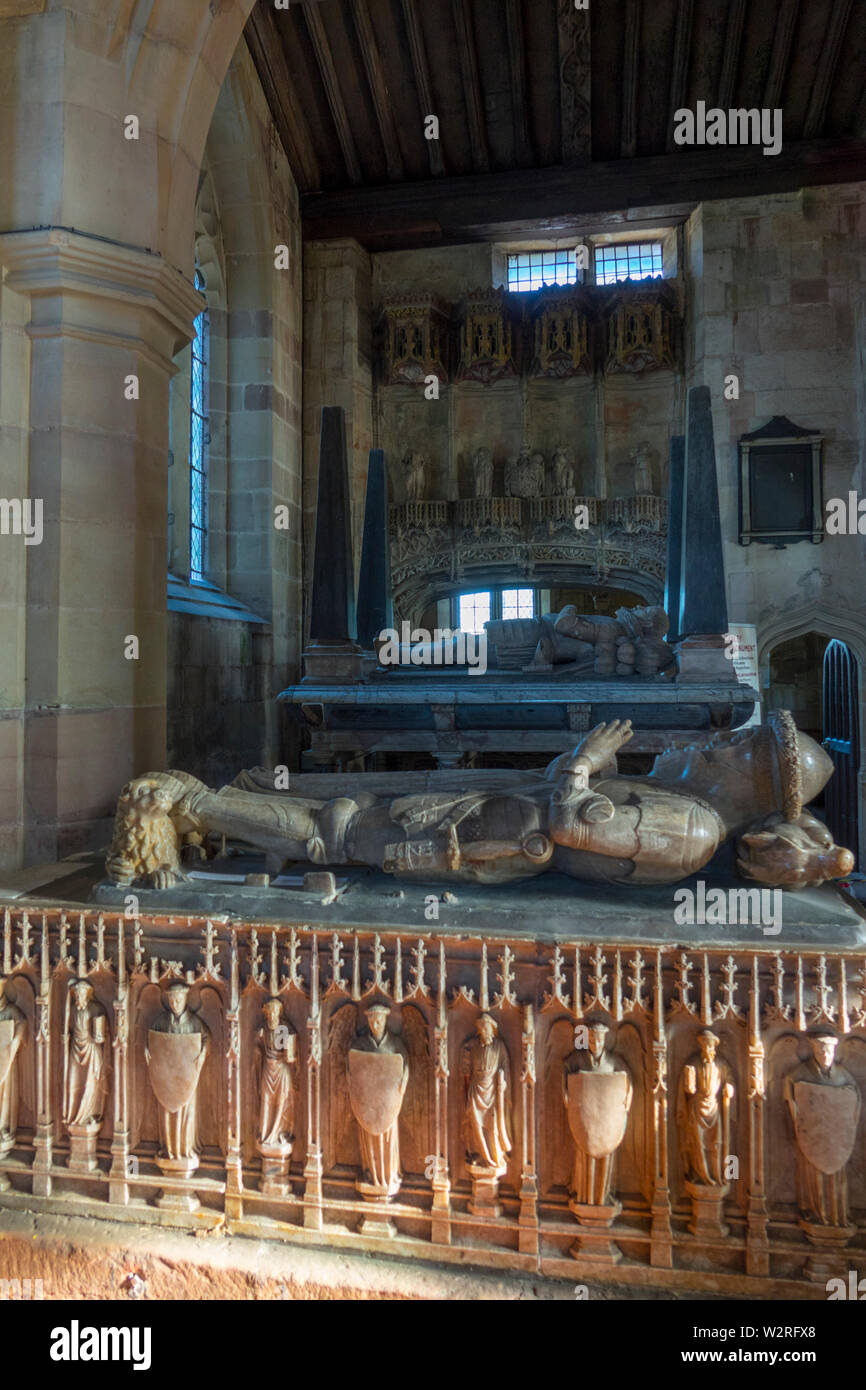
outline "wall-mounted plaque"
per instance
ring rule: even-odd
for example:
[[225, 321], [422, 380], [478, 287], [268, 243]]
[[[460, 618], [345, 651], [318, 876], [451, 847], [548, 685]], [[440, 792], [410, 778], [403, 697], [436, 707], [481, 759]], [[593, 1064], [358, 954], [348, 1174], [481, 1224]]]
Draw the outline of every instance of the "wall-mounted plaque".
[[744, 545], [757, 542], [781, 547], [801, 541], [822, 542], [824, 534], [822, 486], [822, 437], [791, 422], [787, 417], [775, 416], [763, 427], [741, 437], [739, 441], [739, 544]]

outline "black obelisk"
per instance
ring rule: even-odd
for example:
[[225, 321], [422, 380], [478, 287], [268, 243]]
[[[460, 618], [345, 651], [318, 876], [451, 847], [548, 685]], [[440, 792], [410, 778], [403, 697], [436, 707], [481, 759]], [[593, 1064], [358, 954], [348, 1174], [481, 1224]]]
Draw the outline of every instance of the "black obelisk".
[[689, 390], [683, 489], [680, 586], [681, 594], [678, 629], [679, 637], [726, 633], [728, 625], [724, 566], [710, 392], [706, 385]]
[[365, 509], [357, 608], [357, 634], [359, 643], [364, 651], [373, 651], [375, 639], [382, 630], [393, 626], [391, 587], [387, 485], [384, 450], [374, 448], [369, 454]]
[[305, 680], [352, 680], [360, 674], [360, 652], [356, 642], [356, 623], [344, 410], [340, 407], [322, 407], [315, 538], [310, 606], [309, 641], [304, 652]]
[[671, 644], [678, 639], [681, 595], [681, 579], [685, 442], [685, 435], [671, 436], [670, 445], [668, 499], [668, 527], [665, 596], [664, 604], [669, 622], [667, 639]]

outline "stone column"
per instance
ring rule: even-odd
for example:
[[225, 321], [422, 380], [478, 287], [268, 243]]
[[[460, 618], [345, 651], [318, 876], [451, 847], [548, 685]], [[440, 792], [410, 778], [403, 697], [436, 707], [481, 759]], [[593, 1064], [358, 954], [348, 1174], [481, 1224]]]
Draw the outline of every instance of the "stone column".
[[30, 345], [28, 497], [42, 502], [43, 539], [27, 548], [24, 614], [26, 687], [20, 748], [24, 778], [24, 862], [58, 857], [105, 842], [119, 788], [131, 775], [163, 765], [165, 754], [167, 470], [168, 391], [174, 355], [188, 339], [202, 299], [184, 277], [156, 254], [101, 238], [54, 228], [0, 235], [0, 261], [7, 269], [6, 287], [30, 299]]

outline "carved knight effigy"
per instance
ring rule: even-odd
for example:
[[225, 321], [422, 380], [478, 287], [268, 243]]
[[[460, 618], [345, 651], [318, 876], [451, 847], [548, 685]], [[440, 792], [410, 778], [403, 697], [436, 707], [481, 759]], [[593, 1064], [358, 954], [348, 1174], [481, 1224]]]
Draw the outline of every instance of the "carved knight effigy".
[[407, 880], [507, 884], [555, 869], [578, 879], [629, 884], [673, 883], [707, 866], [724, 843], [734, 841], [741, 873], [754, 882], [797, 889], [846, 875], [854, 864], [850, 851], [835, 845], [827, 828], [804, 807], [820, 792], [834, 770], [829, 756], [782, 711], [771, 713], [768, 724], [658, 755], [648, 776], [626, 775], [614, 771], [616, 754], [631, 738], [630, 720], [615, 720], [589, 731], [571, 754], [560, 755], [543, 773], [528, 773], [514, 790], [480, 789], [469, 793], [417, 792], [382, 797], [366, 792], [321, 800], [268, 790], [250, 791], [232, 785], [213, 792], [189, 773], [154, 773], [130, 782], [121, 794], [107, 872], [114, 884], [162, 887], [184, 879], [179, 850], [186, 835], [225, 834], [291, 859], [322, 865], [368, 865]]
[[151, 1022], [145, 1053], [152, 1088], [157, 1101], [162, 1150], [156, 1161], [167, 1170], [191, 1172], [198, 1166], [197, 1102], [199, 1081], [210, 1047], [210, 1034], [207, 1025], [189, 1006], [190, 986], [181, 978], [169, 982], [163, 993], [164, 1011]]
[[668, 619], [664, 609], [656, 605], [618, 609], [615, 618], [579, 615], [574, 605], [568, 605], [558, 613], [545, 614], [538, 618], [495, 620], [485, 625], [489, 641], [493, 644], [496, 664], [501, 667], [512, 666], [511, 651], [516, 650], [521, 665], [527, 644], [537, 643], [534, 657], [528, 669], [560, 668], [559, 674], [582, 678], [637, 675], [649, 678], [663, 673], [674, 674], [675, 654], [664, 638], [668, 630]]

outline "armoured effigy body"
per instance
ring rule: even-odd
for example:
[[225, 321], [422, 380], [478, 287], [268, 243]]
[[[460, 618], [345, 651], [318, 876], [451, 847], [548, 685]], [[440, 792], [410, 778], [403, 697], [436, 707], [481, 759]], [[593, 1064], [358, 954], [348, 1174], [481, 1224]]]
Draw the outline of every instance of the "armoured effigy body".
[[140, 882], [163, 888], [183, 878], [179, 851], [185, 837], [197, 843], [210, 832], [234, 836], [275, 855], [320, 865], [367, 865], [406, 879], [503, 884], [555, 869], [579, 879], [634, 884], [673, 883], [705, 867], [726, 840], [736, 841], [740, 872], [759, 883], [798, 888], [845, 875], [854, 863], [850, 852], [835, 845], [827, 829], [804, 808], [832, 775], [831, 759], [782, 712], [772, 714], [768, 725], [659, 756], [647, 777], [616, 774], [615, 754], [631, 737], [630, 721], [614, 721], [590, 731], [574, 750], [506, 792], [481, 787], [466, 794], [418, 792], [382, 797], [361, 790], [325, 801], [231, 786], [213, 792], [187, 773], [154, 773], [129, 783], [120, 797], [114, 841], [107, 863], [109, 878], [121, 885]]

